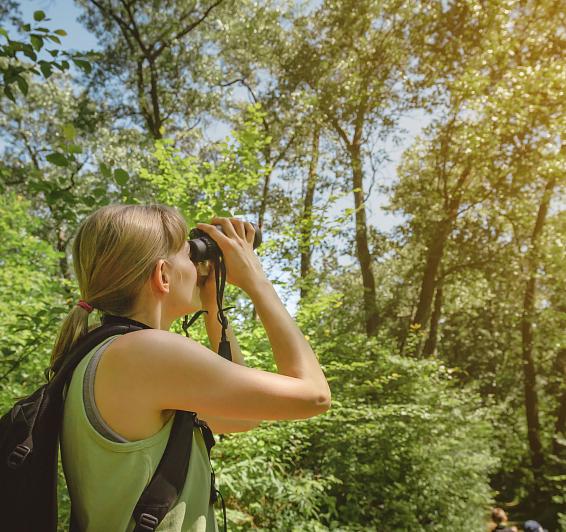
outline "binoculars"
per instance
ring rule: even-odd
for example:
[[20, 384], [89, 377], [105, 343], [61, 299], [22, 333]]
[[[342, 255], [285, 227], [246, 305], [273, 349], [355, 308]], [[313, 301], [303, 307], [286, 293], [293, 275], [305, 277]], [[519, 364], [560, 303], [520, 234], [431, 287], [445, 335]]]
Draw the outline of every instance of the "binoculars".
[[[190, 238], [188, 241], [190, 248], [191, 259], [196, 265], [200, 278], [207, 277], [210, 266], [209, 260], [214, 260], [222, 253], [216, 242], [206, 233], [198, 228], [194, 228], [189, 233]], [[255, 250], [262, 242], [262, 236], [260, 228], [254, 223], [250, 223], [254, 228], [255, 232], [253, 246]], [[224, 234], [223, 227], [219, 224], [215, 224], [215, 227]]]

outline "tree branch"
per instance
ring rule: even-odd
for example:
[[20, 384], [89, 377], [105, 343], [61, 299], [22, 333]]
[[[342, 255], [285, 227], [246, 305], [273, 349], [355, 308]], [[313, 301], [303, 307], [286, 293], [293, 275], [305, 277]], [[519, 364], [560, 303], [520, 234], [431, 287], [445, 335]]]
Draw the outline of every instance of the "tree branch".
[[[166, 47], [169, 47], [172, 40], [180, 39], [183, 37], [203, 22], [208, 16], [213, 9], [220, 4], [224, 0], [218, 0], [208, 8], [205, 12], [202, 17], [198, 19], [176, 34], [173, 38], [168, 40], [164, 40], [161, 46], [157, 48], [151, 55], [151, 59], [154, 59], [158, 57]], [[163, 38], [168, 32], [163, 32]], [[188, 14], [192, 14], [192, 12]]]

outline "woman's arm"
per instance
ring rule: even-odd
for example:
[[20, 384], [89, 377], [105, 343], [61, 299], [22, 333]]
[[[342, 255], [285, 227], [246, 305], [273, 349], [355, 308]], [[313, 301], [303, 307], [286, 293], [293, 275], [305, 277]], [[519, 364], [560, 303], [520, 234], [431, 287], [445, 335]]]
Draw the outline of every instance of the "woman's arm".
[[[214, 433], [219, 434], [241, 432], [246, 432], [258, 426], [260, 422], [253, 420], [241, 420], [229, 419], [213, 416], [207, 416], [206, 421]], [[205, 323], [212, 350], [217, 352], [221, 337], [221, 326], [216, 317], [216, 311], [212, 312], [209, 311], [209, 314], [205, 314]], [[237, 340], [230, 324], [228, 324], [227, 333], [227, 338], [230, 343], [233, 363], [234, 362], [244, 366], [246, 365]]]
[[[205, 325], [211, 348], [211, 349], [217, 353], [221, 337], [221, 325], [217, 318], [217, 312], [218, 308], [215, 296], [215, 283], [212, 271], [211, 273], [212, 280], [207, 279], [207, 286], [205, 290], [201, 289], [201, 299], [203, 310], [208, 311], [204, 315]], [[245, 432], [258, 426], [260, 422], [253, 420], [241, 420], [229, 419], [213, 416], [207, 416], [205, 420], [213, 432], [219, 434], [241, 432]], [[244, 358], [230, 323], [228, 323], [226, 333], [230, 346], [233, 362], [241, 365], [246, 366]], [[214, 288], [214, 297], [211, 296]]]
[[[218, 352], [221, 336], [221, 326], [216, 316], [216, 310], [214, 310], [205, 315], [205, 324], [212, 351]], [[232, 327], [229, 322], [226, 332], [228, 342], [229, 340], [233, 363], [234, 362], [246, 366], [245, 361]]]

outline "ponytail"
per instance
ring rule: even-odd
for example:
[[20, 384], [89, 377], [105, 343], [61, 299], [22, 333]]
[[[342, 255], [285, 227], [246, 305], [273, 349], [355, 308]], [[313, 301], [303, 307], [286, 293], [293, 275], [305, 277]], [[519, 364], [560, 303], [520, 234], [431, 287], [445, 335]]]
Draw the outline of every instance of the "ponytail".
[[69, 352], [80, 338], [88, 333], [89, 329], [89, 317], [90, 311], [81, 305], [75, 304], [71, 309], [62, 323], [51, 354], [50, 363], [46, 376], [48, 381], [53, 378], [63, 362], [63, 354]]

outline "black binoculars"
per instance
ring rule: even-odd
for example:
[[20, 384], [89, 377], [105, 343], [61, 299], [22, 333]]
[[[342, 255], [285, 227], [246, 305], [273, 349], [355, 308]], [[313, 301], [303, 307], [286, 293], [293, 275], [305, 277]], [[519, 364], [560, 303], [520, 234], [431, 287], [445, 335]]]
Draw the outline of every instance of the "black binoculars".
[[[198, 228], [194, 228], [189, 233], [190, 240], [188, 240], [190, 248], [191, 260], [196, 263], [213, 260], [222, 253], [216, 242], [206, 233]], [[262, 242], [262, 236], [260, 228], [254, 223], [250, 223], [254, 228], [255, 232], [253, 245], [253, 249], [256, 249]], [[215, 224], [215, 227], [224, 234], [223, 227], [219, 224]]]

